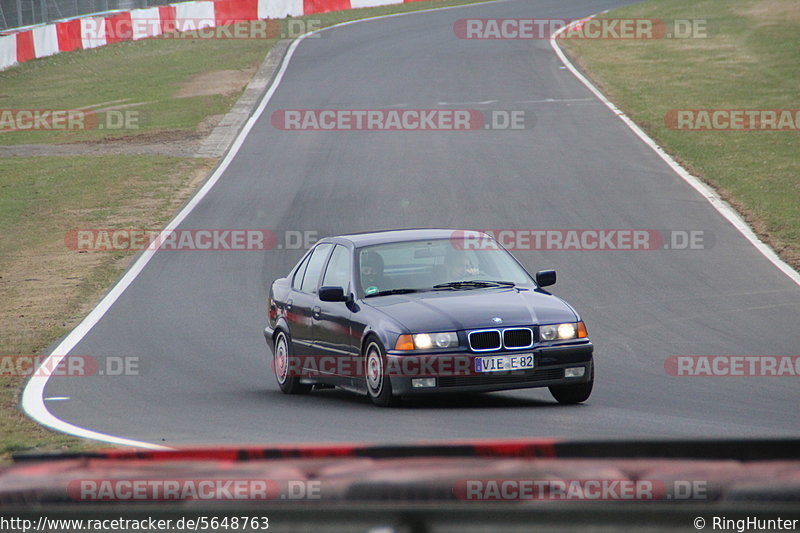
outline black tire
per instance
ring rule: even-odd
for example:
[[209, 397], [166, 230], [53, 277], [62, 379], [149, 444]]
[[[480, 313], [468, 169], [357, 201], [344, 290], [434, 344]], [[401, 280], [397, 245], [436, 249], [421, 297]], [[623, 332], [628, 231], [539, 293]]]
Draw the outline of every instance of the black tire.
[[587, 400], [590, 396], [593, 389], [594, 377], [594, 368], [592, 367], [590, 380], [586, 382], [569, 385], [550, 386], [549, 390], [552, 395], [559, 403], [567, 405], [581, 403]]
[[281, 391], [286, 394], [301, 394], [308, 393], [313, 387], [308, 384], [300, 383], [299, 377], [290, 375], [290, 369], [294, 367], [290, 363], [292, 358], [291, 347], [288, 337], [283, 331], [278, 331], [275, 336], [274, 342], [273, 359], [273, 368]]
[[367, 393], [374, 405], [382, 407], [387, 407], [397, 405], [400, 400], [392, 395], [391, 381], [386, 374], [386, 355], [385, 350], [382, 345], [376, 338], [372, 337], [367, 341], [363, 356], [364, 356], [364, 376]]

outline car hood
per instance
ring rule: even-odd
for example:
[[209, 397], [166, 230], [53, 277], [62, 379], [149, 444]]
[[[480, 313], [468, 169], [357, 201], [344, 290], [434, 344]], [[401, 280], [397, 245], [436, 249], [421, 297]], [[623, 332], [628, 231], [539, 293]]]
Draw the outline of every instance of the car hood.
[[[572, 308], [556, 296], [535, 290], [508, 288], [481, 289], [426, 292], [385, 296], [366, 299], [366, 304], [385, 313], [412, 332], [474, 329], [568, 322], [576, 321], [576, 315]], [[503, 322], [497, 323], [493, 318], [500, 318]]]

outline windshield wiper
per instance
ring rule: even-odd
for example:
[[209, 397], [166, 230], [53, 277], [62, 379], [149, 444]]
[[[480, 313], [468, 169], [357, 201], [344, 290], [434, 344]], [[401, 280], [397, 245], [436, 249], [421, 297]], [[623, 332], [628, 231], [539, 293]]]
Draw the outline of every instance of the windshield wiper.
[[466, 280], [462, 281], [456, 281], [434, 285], [433, 289], [444, 289], [446, 288], [459, 289], [484, 288], [489, 287], [511, 287], [515, 286], [515, 283], [508, 281], [480, 280]]
[[426, 289], [400, 288], [394, 289], [385, 290], [365, 295], [365, 298], [380, 296], [400, 294], [406, 294], [425, 291]]

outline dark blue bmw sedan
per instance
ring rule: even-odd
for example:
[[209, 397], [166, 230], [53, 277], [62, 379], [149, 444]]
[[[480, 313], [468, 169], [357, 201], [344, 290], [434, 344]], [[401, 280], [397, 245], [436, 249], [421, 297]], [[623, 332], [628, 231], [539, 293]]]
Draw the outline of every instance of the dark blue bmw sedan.
[[420, 229], [346, 235], [321, 239], [287, 275], [273, 283], [268, 300], [268, 325], [263, 332], [273, 356], [272, 365], [281, 391], [290, 394], [304, 393], [316, 388], [338, 387], [369, 396], [376, 405], [390, 406], [403, 396], [445, 392], [482, 392], [547, 386], [557, 402], [571, 404], [585, 401], [591, 394], [594, 377], [592, 349], [584, 323], [573, 307], [542, 288], [556, 283], [556, 271], [542, 270], [532, 277], [514, 257], [487, 234], [466, 230]]

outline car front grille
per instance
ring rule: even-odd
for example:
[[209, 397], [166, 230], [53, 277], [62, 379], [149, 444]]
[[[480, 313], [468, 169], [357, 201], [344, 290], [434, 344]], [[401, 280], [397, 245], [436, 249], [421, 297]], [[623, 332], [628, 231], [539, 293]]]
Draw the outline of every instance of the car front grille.
[[521, 372], [516, 371], [499, 375], [492, 375], [488, 374], [468, 376], [444, 376], [438, 378], [438, 387], [442, 388], [475, 385], [498, 385], [555, 380], [564, 378], [564, 368], [558, 368], [556, 369], [539, 369]]
[[503, 331], [503, 343], [506, 348], [513, 349], [530, 348], [533, 344], [533, 331], [529, 328], [510, 328]]
[[501, 345], [501, 336], [499, 330], [480, 330], [476, 331], [470, 332], [468, 336], [470, 347], [473, 351], [487, 351], [500, 349]]
[[475, 330], [468, 333], [469, 345], [472, 351], [477, 352], [500, 350], [501, 348], [514, 349], [520, 349], [531, 348], [535, 342], [533, 329], [525, 327], [523, 328], [509, 328], [502, 330], [497, 329], [485, 330]]

